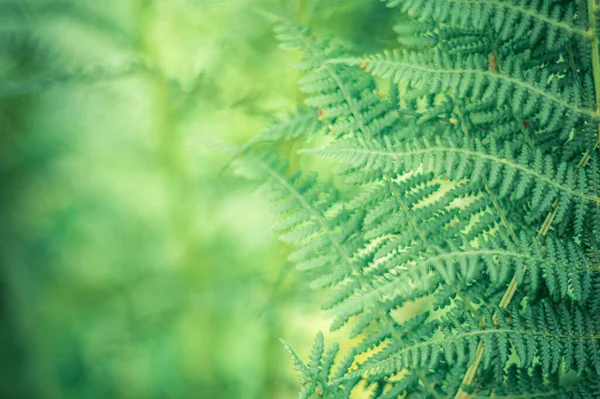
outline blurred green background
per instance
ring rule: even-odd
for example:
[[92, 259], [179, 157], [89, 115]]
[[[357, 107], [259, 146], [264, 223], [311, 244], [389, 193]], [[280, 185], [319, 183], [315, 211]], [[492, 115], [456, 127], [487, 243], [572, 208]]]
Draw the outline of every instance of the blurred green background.
[[319, 312], [319, 299], [285, 263], [288, 248], [278, 243], [271, 232], [272, 218], [250, 184], [228, 172], [218, 174], [231, 155], [217, 151], [219, 144], [241, 146], [266, 127], [273, 118], [296, 107], [303, 99], [296, 87], [297, 74], [288, 67], [297, 57], [279, 49], [263, 11], [280, 15], [352, 44], [358, 51], [389, 45], [390, 16], [378, 0], [101, 0], [0, 0], [0, 384], [0, 398], [296, 398], [299, 384], [277, 338], [284, 337], [305, 357], [316, 332], [329, 326]]

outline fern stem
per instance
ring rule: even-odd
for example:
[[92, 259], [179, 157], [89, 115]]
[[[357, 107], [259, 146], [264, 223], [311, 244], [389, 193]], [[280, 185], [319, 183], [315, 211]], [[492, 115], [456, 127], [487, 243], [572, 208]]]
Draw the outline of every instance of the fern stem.
[[454, 399], [465, 399], [469, 397], [469, 394], [462, 389], [462, 387], [469, 387], [473, 382], [478, 368], [483, 356], [483, 342], [484, 341], [480, 340], [477, 347], [475, 360], [470, 366], [467, 371], [462, 381], [461, 387], [459, 389]]
[[[499, 308], [506, 309], [510, 303], [516, 292], [518, 286], [518, 282], [516, 276], [516, 274], [512, 279], [506, 291], [505, 292], [503, 297], [499, 304]], [[523, 269], [523, 273], [524, 272], [526, 268], [526, 264]]]
[[552, 206], [552, 209], [547, 216], [545, 220], [538, 233], [537, 237], [540, 238], [546, 235], [548, 232], [557, 212], [559, 203], [559, 199], [557, 198], [554, 202]]

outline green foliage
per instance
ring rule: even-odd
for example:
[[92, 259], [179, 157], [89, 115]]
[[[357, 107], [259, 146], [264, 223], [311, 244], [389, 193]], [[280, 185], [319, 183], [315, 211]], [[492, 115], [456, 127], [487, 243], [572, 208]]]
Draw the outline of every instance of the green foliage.
[[[595, 1], [459, 0], [398, 0], [385, 3], [407, 14], [395, 28], [401, 48], [358, 57], [330, 40], [314, 37], [307, 29], [284, 23], [275, 29], [284, 49], [300, 50], [300, 89], [307, 93], [306, 105], [317, 110], [320, 127], [313, 125], [305, 133], [325, 132], [325, 147], [301, 149], [302, 157], [326, 156], [336, 160], [334, 181], [311, 172], [289, 172], [286, 162], [274, 156], [269, 146], [251, 151], [238, 163], [241, 171], [262, 183], [261, 190], [274, 206], [282, 239], [297, 246], [288, 259], [304, 271], [315, 287], [328, 292], [324, 304], [333, 330], [347, 326], [351, 346], [330, 372], [331, 355], [323, 357], [323, 337], [318, 335], [308, 366], [287, 346], [303, 386], [300, 397], [346, 398], [366, 386], [372, 398], [558, 397], [563, 398], [600, 398], [600, 316], [600, 253], [599, 143], [600, 139], [600, 55], [596, 15], [600, 10]], [[403, 322], [400, 317], [412, 302], [426, 303], [424, 311]]]

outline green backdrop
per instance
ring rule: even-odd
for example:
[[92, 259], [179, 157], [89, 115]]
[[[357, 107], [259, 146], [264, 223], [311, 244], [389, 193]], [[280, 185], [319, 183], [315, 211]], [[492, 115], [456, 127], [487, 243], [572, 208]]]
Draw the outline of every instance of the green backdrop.
[[296, 57], [277, 48], [267, 16], [273, 13], [302, 23], [356, 47], [357, 51], [389, 45], [389, 15], [378, 1], [204, 0], [1, 0], [0, 5], [0, 351], [0, 398], [294, 398], [299, 387], [278, 338], [285, 337], [305, 356], [315, 332], [328, 326], [318, 311], [318, 297], [303, 284], [298, 273], [285, 267], [287, 248], [276, 241], [270, 230], [272, 219], [250, 185], [224, 168], [232, 148], [246, 143], [277, 116], [303, 103], [296, 86], [297, 74], [288, 67]]

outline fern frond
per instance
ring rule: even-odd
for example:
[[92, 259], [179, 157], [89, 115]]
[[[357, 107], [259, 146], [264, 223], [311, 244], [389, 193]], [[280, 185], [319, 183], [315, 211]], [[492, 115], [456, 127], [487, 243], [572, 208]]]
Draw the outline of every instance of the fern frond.
[[484, 175], [492, 188], [498, 187], [498, 196], [502, 198], [511, 194], [512, 200], [518, 200], [529, 194], [531, 195], [530, 212], [532, 220], [537, 220], [540, 213], [548, 210], [553, 199], [557, 196], [561, 198], [560, 210], [557, 216], [558, 223], [575, 204], [581, 213], [592, 212], [600, 201], [600, 197], [575, 184], [575, 174], [579, 176], [580, 181], [584, 181], [585, 173], [581, 168], [575, 173], [575, 167], [566, 164], [554, 165], [552, 158], [544, 157], [539, 151], [532, 155], [528, 148], [523, 145], [517, 154], [511, 143], [507, 142], [503, 149], [499, 149], [494, 140], [488, 145], [476, 140], [474, 150], [464, 141], [460, 146], [450, 140], [436, 139], [434, 143], [424, 140], [414, 140], [407, 143], [384, 138], [380, 140], [348, 140], [335, 143], [324, 149], [306, 152], [339, 159], [349, 168], [374, 168], [384, 173], [397, 174], [416, 170], [421, 168], [425, 171], [431, 171], [438, 176], [443, 176], [452, 180], [467, 178], [472, 182], [478, 182]]
[[503, 40], [513, 40], [526, 39], [532, 47], [540, 41], [544, 41], [549, 49], [561, 47], [574, 36], [587, 37], [586, 24], [586, 15], [578, 14], [573, 2], [564, 7], [549, 0], [538, 1], [520, 0], [444, 0], [433, 2], [422, 0], [384, 0], [389, 7], [399, 6], [401, 10], [421, 21], [428, 21], [432, 20], [465, 29], [470, 28], [482, 30], [486, 29], [489, 23], [496, 34]]
[[505, 364], [509, 361], [510, 343], [514, 343], [516, 354], [522, 367], [533, 367], [535, 358], [539, 356], [544, 373], [555, 372], [563, 359], [566, 371], [573, 370], [580, 374], [589, 367], [593, 367], [597, 375], [600, 375], [600, 369], [595, 368], [598, 363], [598, 345], [596, 341], [600, 336], [599, 323], [586, 323], [581, 315], [585, 312], [577, 306], [568, 307], [564, 303], [557, 307], [546, 302], [528, 307], [524, 313], [513, 307], [509, 317], [500, 311], [486, 310], [484, 314], [486, 322], [483, 327], [478, 320], [467, 317], [463, 320], [453, 320], [440, 331], [439, 337], [434, 337], [425, 341], [417, 341], [391, 353], [384, 349], [370, 358], [359, 370], [346, 375], [340, 380], [353, 379], [359, 375], [374, 379], [395, 374], [407, 367], [418, 367], [435, 368], [439, 362], [456, 365], [473, 363], [478, 341], [484, 342], [484, 346], [499, 354], [501, 364]]
[[261, 159], [249, 158], [237, 163], [239, 172], [264, 184], [262, 188], [273, 205], [274, 210], [280, 215], [281, 220], [276, 227], [283, 241], [297, 244], [297, 249], [290, 254], [290, 260], [295, 262], [300, 269], [312, 271], [316, 277], [314, 284], [326, 286], [341, 280], [351, 274], [357, 266], [352, 256], [361, 243], [360, 238], [353, 235], [354, 228], [361, 219], [361, 214], [353, 214], [336, 204], [339, 194], [332, 186], [318, 182], [315, 174], [304, 175], [297, 173], [287, 177], [287, 163], [272, 156], [266, 156]]
[[296, 371], [302, 388], [299, 394], [299, 399], [307, 399], [312, 397], [316, 392], [318, 396], [328, 395], [328, 381], [330, 377], [331, 368], [339, 349], [337, 344], [334, 344], [325, 351], [323, 334], [319, 332], [316, 337], [312, 347], [309, 364], [305, 365], [300, 359], [288, 343], [282, 340], [281, 341], [285, 349], [288, 353]]
[[[367, 311], [382, 298], [398, 306], [417, 298], [432, 294], [444, 284], [454, 289], [484, 282], [491, 289], [505, 287], [513, 275], [519, 275], [519, 284], [525, 284], [533, 294], [540, 289], [540, 281], [544, 283], [551, 296], [562, 299], [569, 298], [582, 302], [588, 301], [593, 289], [593, 282], [600, 277], [600, 268], [586, 261], [578, 247], [550, 239], [542, 247], [536, 240], [524, 238], [519, 249], [507, 239], [489, 239], [476, 247], [466, 243], [462, 247], [437, 254], [423, 254], [409, 248], [403, 252], [393, 253], [384, 259], [380, 259], [377, 269], [365, 270], [364, 275], [372, 282], [368, 285], [360, 285], [355, 280], [339, 287], [330, 297], [325, 306], [331, 309], [330, 313], [337, 322], [336, 326], [346, 322], [350, 317], [365, 311], [367, 314], [360, 317], [354, 330], [360, 330], [373, 316]], [[521, 273], [527, 265], [527, 274]], [[525, 252], [521, 248], [528, 248]]]
[[302, 137], [309, 140], [313, 135], [319, 135], [323, 128], [319, 123], [316, 111], [299, 108], [299, 109], [273, 122], [271, 126], [253, 139], [247, 146], [250, 147], [259, 143], [268, 142], [289, 141]]
[[369, 136], [378, 135], [395, 125], [399, 116], [396, 110], [390, 109], [389, 102], [384, 99], [377, 93], [374, 80], [369, 75], [357, 74], [359, 68], [355, 66], [328, 64], [328, 60], [338, 58], [345, 53], [343, 49], [330, 43], [327, 39], [316, 38], [306, 29], [285, 23], [277, 28], [278, 38], [286, 49], [300, 50], [302, 55], [301, 61], [297, 65], [300, 70], [309, 73], [300, 80], [300, 89], [308, 95], [305, 103], [318, 111], [319, 117], [330, 119], [329, 130], [338, 137], [354, 131], [359, 131]]
[[509, 103], [517, 114], [524, 118], [530, 118], [534, 116], [551, 129], [554, 123], [558, 123], [556, 112], [561, 116], [566, 112], [582, 117], [593, 117], [594, 108], [585, 104], [583, 94], [576, 85], [560, 87], [556, 78], [551, 80], [547, 69], [524, 69], [523, 60], [518, 59], [505, 63], [501, 72], [489, 70], [489, 59], [475, 54], [467, 56], [445, 57], [438, 52], [416, 53], [393, 51], [370, 56], [366, 61], [353, 60], [339, 61], [352, 64], [364, 63], [370, 72], [376, 76], [392, 78], [394, 82], [409, 81], [414, 85], [425, 86], [433, 92], [450, 91], [459, 98], [476, 98], [482, 101], [494, 100], [497, 107]]
[[[307, 94], [306, 104], [318, 111], [315, 126], [326, 126], [334, 136], [326, 148], [300, 152], [338, 159], [335, 173], [342, 177], [346, 190], [341, 193], [309, 174], [289, 174], [284, 167], [261, 175], [282, 217], [278, 227], [283, 239], [298, 245], [289, 259], [314, 276], [313, 285], [330, 289], [324, 303], [334, 330], [349, 324], [350, 348], [328, 379], [321, 376], [323, 396], [346, 398], [361, 380], [374, 398], [571, 397], [595, 397], [594, 384], [600, 374], [600, 322], [596, 315], [600, 307], [600, 249], [600, 175], [598, 171], [600, 63], [596, 2], [560, 0], [389, 0], [388, 6], [398, 6], [416, 20], [394, 27], [401, 45], [412, 51], [391, 51], [356, 59], [330, 41], [314, 37], [306, 30], [286, 24], [278, 30], [285, 47], [300, 50], [301, 89]], [[403, 324], [396, 320], [408, 302], [419, 300], [427, 308]], [[318, 344], [306, 369], [316, 375], [323, 346]], [[390, 83], [389, 96], [381, 94], [380, 86]]]

